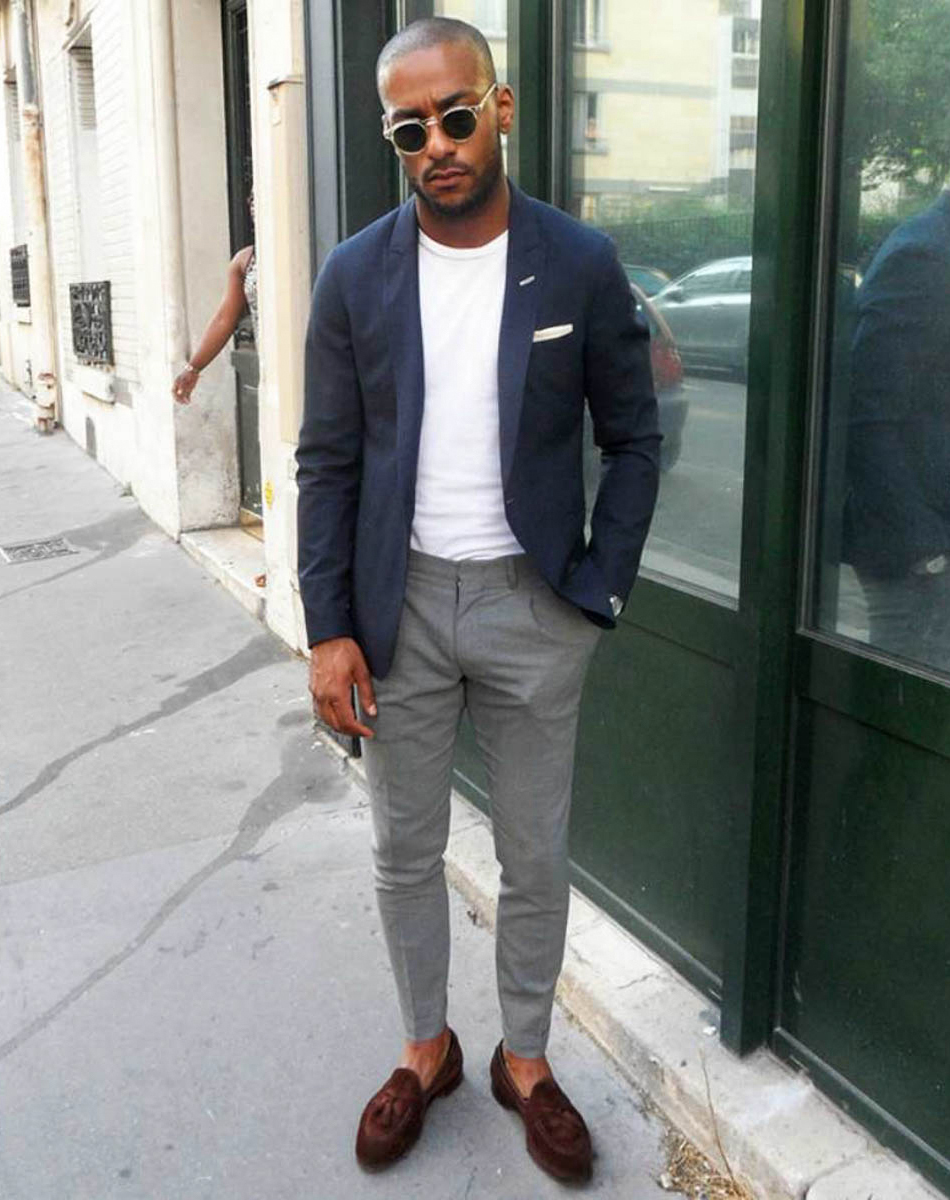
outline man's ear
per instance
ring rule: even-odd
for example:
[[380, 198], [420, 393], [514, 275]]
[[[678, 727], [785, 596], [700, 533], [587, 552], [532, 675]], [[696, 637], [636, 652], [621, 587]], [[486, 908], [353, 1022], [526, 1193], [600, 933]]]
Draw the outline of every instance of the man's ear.
[[497, 92], [497, 105], [498, 119], [500, 132], [505, 134], [509, 133], [513, 123], [515, 107], [515, 101], [512, 89], [507, 85], [499, 85]]

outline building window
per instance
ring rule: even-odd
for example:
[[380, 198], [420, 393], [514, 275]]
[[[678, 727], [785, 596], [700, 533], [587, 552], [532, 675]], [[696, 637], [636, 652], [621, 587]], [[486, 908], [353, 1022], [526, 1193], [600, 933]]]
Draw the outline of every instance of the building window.
[[607, 143], [603, 136], [602, 121], [602, 98], [598, 93], [579, 91], [573, 96], [572, 147], [576, 153], [607, 153]]
[[734, 115], [730, 119], [730, 152], [749, 150], [754, 150], [756, 145], [756, 116]]
[[12, 208], [13, 236], [15, 242], [23, 242], [27, 237], [23, 168], [17, 83], [13, 80], [5, 84], [4, 88], [10, 187], [10, 195]]
[[574, 9], [574, 39], [576, 45], [589, 48], [606, 46], [606, 0], [575, 0]]
[[78, 220], [81, 278], [88, 280], [101, 279], [105, 273], [105, 261], [102, 226], [95, 83], [91, 34], [87, 31], [80, 42], [72, 47], [70, 54], [70, 72], [73, 150], [76, 186], [75, 193]]
[[476, 0], [475, 8], [474, 23], [486, 37], [507, 37], [507, 0]]
[[746, 17], [738, 17], [733, 20], [732, 37], [732, 87], [742, 89], [753, 89], [758, 87], [758, 75], [760, 44], [760, 24], [757, 19]]
[[751, 18], [736, 18], [733, 23], [732, 49], [734, 54], [739, 55], [752, 56], [758, 59], [760, 38], [759, 21]]
[[732, 63], [732, 87], [736, 89], [756, 89], [758, 85], [758, 60], [740, 57], [734, 57]]

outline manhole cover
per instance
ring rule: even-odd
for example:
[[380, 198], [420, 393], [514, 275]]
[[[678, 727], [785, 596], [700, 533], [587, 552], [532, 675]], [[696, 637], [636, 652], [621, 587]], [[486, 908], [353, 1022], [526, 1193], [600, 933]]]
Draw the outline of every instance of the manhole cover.
[[79, 552], [69, 545], [63, 536], [4, 546], [0, 546], [0, 556], [8, 563], [13, 564], [41, 560]]

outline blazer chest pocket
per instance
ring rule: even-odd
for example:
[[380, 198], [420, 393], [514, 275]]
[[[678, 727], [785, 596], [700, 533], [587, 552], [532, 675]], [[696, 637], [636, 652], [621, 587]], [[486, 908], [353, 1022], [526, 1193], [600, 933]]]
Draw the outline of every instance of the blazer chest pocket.
[[582, 388], [583, 360], [580, 330], [572, 322], [540, 326], [534, 332], [528, 364], [528, 383], [549, 398], [567, 402], [577, 399]]

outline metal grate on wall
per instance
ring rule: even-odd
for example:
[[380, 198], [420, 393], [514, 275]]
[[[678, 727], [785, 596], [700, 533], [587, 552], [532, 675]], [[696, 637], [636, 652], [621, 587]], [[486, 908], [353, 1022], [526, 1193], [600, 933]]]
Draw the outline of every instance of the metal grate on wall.
[[18, 88], [15, 80], [11, 80], [6, 83], [4, 90], [6, 103], [6, 124], [8, 140], [12, 143], [19, 143], [21, 139], [18, 94]]
[[111, 308], [111, 288], [109, 280], [71, 284], [69, 288], [73, 343], [73, 347], [77, 360], [81, 363], [92, 365], [114, 365]]
[[8, 80], [3, 87], [6, 112], [7, 148], [7, 164], [9, 171], [10, 190], [9, 194], [12, 206], [12, 241], [21, 242], [27, 233], [21, 133], [18, 91], [16, 80]]
[[73, 87], [73, 101], [77, 127], [81, 130], [95, 130], [97, 125], [96, 117], [95, 88], [92, 48], [88, 46], [75, 46], [71, 52]]
[[30, 294], [29, 266], [28, 249], [27, 244], [12, 247], [10, 253], [12, 296], [14, 305], [21, 307], [29, 307], [31, 303]]

